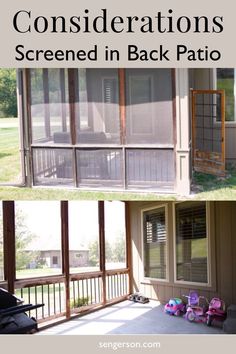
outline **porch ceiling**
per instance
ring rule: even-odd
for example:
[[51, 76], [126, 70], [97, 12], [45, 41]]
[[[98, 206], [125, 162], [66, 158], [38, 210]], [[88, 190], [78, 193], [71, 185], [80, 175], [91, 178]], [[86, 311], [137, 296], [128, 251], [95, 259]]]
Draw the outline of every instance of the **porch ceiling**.
[[191, 323], [181, 317], [177, 317], [166, 315], [163, 311], [163, 305], [161, 305], [156, 301], [151, 301], [147, 304], [141, 304], [128, 301], [123, 301], [123, 302], [113, 305], [81, 317], [52, 327], [41, 331], [36, 335], [92, 335], [115, 334], [223, 334], [222, 329], [215, 327], [207, 327], [206, 324], [200, 323]]

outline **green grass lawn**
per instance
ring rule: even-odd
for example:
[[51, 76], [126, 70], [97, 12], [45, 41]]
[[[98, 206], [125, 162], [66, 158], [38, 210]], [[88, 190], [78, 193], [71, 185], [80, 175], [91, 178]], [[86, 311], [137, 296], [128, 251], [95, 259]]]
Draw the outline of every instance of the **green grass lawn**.
[[236, 200], [236, 169], [228, 168], [227, 174], [224, 178], [206, 174], [200, 173], [194, 173], [192, 187], [195, 194], [195, 199], [208, 200]]
[[15, 118], [1, 118], [0, 121], [0, 183], [10, 182], [15, 183], [19, 183], [21, 179], [20, 172], [20, 165], [19, 142], [19, 137], [17, 124], [19, 119]]
[[[55, 275], [60, 275], [62, 274], [62, 270], [59, 268], [52, 268], [46, 267], [44, 268], [28, 269], [16, 270], [16, 279], [23, 279], [35, 277], [41, 277]], [[70, 270], [71, 274], [76, 273], [82, 273], [87, 272], [98, 271], [97, 267], [91, 267], [85, 267], [71, 268], [70, 266]]]
[[176, 195], [166, 195], [150, 193], [141, 193], [113, 192], [89, 191], [84, 191], [54, 188], [36, 188], [14, 187], [0, 187], [0, 200], [176, 200]]

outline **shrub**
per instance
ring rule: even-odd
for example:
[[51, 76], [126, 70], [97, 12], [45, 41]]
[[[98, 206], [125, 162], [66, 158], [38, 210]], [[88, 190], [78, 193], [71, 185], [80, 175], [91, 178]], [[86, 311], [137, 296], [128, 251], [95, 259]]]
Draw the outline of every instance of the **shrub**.
[[83, 306], [88, 305], [89, 301], [89, 297], [85, 297], [81, 298], [78, 298], [74, 300], [72, 300], [74, 299], [70, 300], [70, 308], [77, 308]]

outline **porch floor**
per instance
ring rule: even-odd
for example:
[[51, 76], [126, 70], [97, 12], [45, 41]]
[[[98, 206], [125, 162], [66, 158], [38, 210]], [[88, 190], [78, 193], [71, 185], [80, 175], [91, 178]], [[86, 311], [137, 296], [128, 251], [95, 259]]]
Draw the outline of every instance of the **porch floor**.
[[191, 323], [181, 317], [169, 316], [163, 312], [163, 305], [161, 305], [156, 301], [151, 301], [146, 304], [133, 303], [133, 302], [127, 300], [122, 302], [86, 315], [41, 331], [35, 335], [57, 335], [61, 334], [66, 335], [92, 335], [115, 334], [223, 334], [223, 330], [221, 328], [213, 327], [209, 327], [205, 324], [201, 323]]

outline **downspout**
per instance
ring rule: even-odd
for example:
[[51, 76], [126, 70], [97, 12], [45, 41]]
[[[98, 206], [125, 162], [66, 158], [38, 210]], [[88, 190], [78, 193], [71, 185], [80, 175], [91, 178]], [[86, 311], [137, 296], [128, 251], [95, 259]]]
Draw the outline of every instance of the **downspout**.
[[29, 93], [28, 80], [28, 76], [27, 69], [18, 69], [20, 79], [21, 95], [21, 104], [22, 108], [20, 113], [20, 131], [21, 139], [23, 147], [24, 180], [24, 185], [28, 187], [32, 187], [32, 183], [31, 162], [31, 156], [30, 133], [30, 126], [29, 103]]
[[17, 105], [19, 124], [19, 133], [20, 151], [21, 169], [21, 173], [22, 179], [20, 185], [25, 186], [26, 182], [25, 158], [24, 139], [24, 126], [23, 121], [24, 113], [23, 92], [23, 73], [22, 69], [17, 69]]

